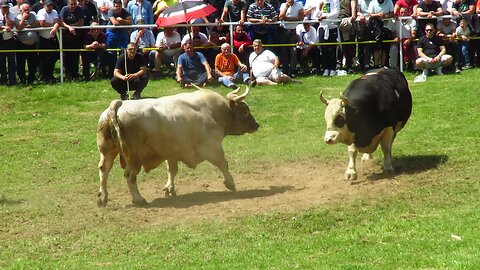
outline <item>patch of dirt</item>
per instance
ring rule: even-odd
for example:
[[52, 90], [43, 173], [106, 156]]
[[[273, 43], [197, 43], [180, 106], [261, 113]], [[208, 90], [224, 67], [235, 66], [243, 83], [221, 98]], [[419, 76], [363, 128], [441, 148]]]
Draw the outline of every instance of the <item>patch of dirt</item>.
[[[176, 180], [177, 197], [164, 197], [162, 189], [166, 179], [139, 181], [139, 190], [149, 203], [147, 207], [134, 207], [130, 205], [131, 199], [126, 183], [122, 181], [113, 186], [109, 182], [109, 194], [110, 200], [106, 209], [117, 209], [125, 215], [133, 215], [151, 225], [189, 223], [197, 221], [216, 219], [226, 219], [231, 217], [270, 212], [287, 212], [305, 210], [323, 203], [344, 200], [348, 201], [362, 195], [375, 193], [380, 190], [383, 192], [392, 189], [398, 189], [398, 176], [392, 179], [386, 178], [381, 172], [381, 168], [377, 160], [358, 162], [357, 169], [360, 179], [353, 182], [342, 179], [347, 163], [331, 163], [297, 162], [280, 164], [272, 166], [260, 165], [248, 172], [238, 172], [231, 168], [237, 188], [236, 192], [229, 191], [223, 185], [223, 180], [218, 171], [218, 177], [195, 177], [182, 175], [187, 169], [181, 169]], [[139, 179], [143, 178], [146, 174], [140, 173]], [[217, 169], [212, 166], [212, 171]]]

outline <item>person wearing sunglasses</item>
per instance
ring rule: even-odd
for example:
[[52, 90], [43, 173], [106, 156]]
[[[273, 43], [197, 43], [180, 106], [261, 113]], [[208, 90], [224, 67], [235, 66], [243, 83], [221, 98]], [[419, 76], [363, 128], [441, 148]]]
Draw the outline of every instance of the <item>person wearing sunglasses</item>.
[[444, 44], [442, 39], [435, 35], [435, 29], [433, 25], [429, 23], [425, 27], [425, 35], [420, 38], [417, 44], [417, 52], [419, 57], [416, 61], [417, 68], [422, 70], [422, 75], [426, 77], [431, 69], [435, 71], [437, 75], [443, 75], [443, 68], [451, 64], [453, 59], [451, 55], [446, 54], [446, 48]]

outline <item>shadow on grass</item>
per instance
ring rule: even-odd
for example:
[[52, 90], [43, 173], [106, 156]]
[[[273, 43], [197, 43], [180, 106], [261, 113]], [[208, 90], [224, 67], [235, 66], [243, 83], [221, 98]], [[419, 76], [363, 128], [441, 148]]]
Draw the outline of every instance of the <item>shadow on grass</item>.
[[209, 192], [207, 191], [185, 194], [174, 197], [158, 198], [154, 200], [144, 207], [149, 208], [185, 208], [213, 203], [243, 199], [247, 199], [271, 196], [289, 191], [295, 188], [292, 186], [272, 186], [268, 189], [258, 189], [238, 191], [234, 192], [228, 191]]
[[0, 206], [2, 206], [17, 205], [23, 203], [23, 201], [19, 200], [8, 200], [3, 194], [0, 198]]
[[388, 175], [384, 173], [374, 173], [366, 178], [373, 181], [387, 178], [391, 178], [394, 176], [404, 174], [415, 174], [437, 168], [440, 165], [448, 161], [448, 156], [444, 155], [420, 155], [416, 156], [402, 156], [393, 158], [393, 162], [395, 171], [395, 175]]

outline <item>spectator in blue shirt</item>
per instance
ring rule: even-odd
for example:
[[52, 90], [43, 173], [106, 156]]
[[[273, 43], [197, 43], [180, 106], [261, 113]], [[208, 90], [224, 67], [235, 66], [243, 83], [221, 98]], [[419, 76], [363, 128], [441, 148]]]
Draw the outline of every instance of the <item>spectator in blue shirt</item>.
[[176, 75], [176, 79], [179, 84], [183, 84], [187, 88], [191, 87], [191, 83], [201, 86], [205, 86], [207, 81], [213, 80], [212, 79], [211, 69], [208, 63], [203, 54], [199, 52], [195, 52], [193, 46], [188, 42], [182, 45], [184, 53], [180, 55], [178, 59], [178, 63]]

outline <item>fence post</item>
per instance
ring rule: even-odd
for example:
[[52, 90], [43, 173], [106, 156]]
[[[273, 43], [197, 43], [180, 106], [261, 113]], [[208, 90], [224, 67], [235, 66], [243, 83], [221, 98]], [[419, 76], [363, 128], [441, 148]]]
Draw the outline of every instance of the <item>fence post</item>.
[[233, 24], [231, 24], [229, 25], [230, 37], [231, 53], [235, 52], [234, 51], [234, 44], [233, 39], [234, 41], [233, 32]]
[[62, 83], [64, 82], [63, 65], [63, 38], [62, 29], [60, 29], [59, 34], [59, 46], [60, 66], [60, 82]]

